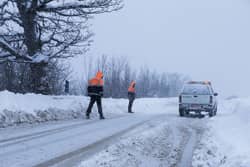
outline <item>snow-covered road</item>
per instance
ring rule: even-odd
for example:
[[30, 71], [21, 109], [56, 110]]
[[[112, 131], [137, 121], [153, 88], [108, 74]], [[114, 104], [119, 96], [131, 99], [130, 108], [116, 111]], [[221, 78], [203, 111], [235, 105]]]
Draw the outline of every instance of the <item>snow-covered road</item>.
[[133, 116], [125, 116], [116, 118], [112, 118], [102, 121], [96, 121], [72, 122], [53, 125], [42, 127], [43, 126], [34, 127], [29, 129], [17, 128], [11, 130], [7, 129], [1, 131], [0, 148], [0, 166], [33, 166], [64, 155], [75, 151], [98, 142], [125, 131], [146, 121], [149, 120], [149, 115], [142, 115], [138, 114]]
[[[118, 147], [121, 143], [125, 142], [124, 147], [119, 149], [121, 153], [113, 154], [116, 157], [123, 157], [123, 161], [118, 163], [125, 163], [130, 162], [129, 166], [136, 166], [139, 164], [143, 166], [152, 163], [165, 166], [171, 163], [173, 167], [182, 161], [182, 157], [186, 158], [184, 161], [191, 156], [182, 155], [182, 150], [186, 147], [187, 141], [194, 131], [201, 128], [203, 120], [186, 118], [180, 119], [177, 114], [174, 114], [175, 111], [166, 111], [166, 113], [158, 112], [154, 114], [136, 113], [132, 115], [128, 114], [112, 117], [102, 121], [96, 119], [88, 120], [65, 121], [31, 126], [24, 126], [13, 128], [5, 128], [0, 131], [0, 167], [43, 166], [76, 166], [80, 164], [82, 166], [107, 166], [98, 164], [98, 162], [104, 163], [99, 160], [109, 161], [106, 163], [112, 166], [112, 162], [114, 162], [113, 166], [117, 166], [118, 162], [114, 161], [110, 162], [105, 156], [112, 152], [107, 152], [101, 153], [109, 146], [113, 148]], [[138, 146], [138, 151], [133, 150], [129, 153], [130, 148], [133, 144]], [[100, 152], [97, 163], [94, 157]], [[121, 154], [128, 152], [127, 157]], [[94, 155], [92, 159], [87, 159]], [[87, 163], [95, 163], [91, 165]], [[132, 157], [135, 161], [131, 160]]]
[[[103, 108], [107, 120], [99, 120], [95, 107], [91, 116], [91, 120], [84, 119], [84, 112], [88, 103], [88, 98], [84, 97], [66, 96], [55, 97], [29, 94], [30, 95], [18, 95], [8, 92], [2, 92], [0, 96], [10, 99], [16, 103], [0, 103], [0, 127], [5, 127], [0, 129], [0, 167], [27, 167], [32, 166], [43, 167], [47, 166], [62, 167], [139, 167], [236, 167], [250, 167], [250, 118], [250, 98], [243, 99], [221, 100], [217, 116], [212, 118], [182, 118], [178, 116], [178, 100], [174, 98], [166, 99], [162, 98], [136, 99], [134, 108], [135, 114], [127, 114], [127, 99], [103, 99]], [[27, 103], [31, 101], [34, 103]]]
[[208, 118], [201, 119], [183, 118], [178, 117], [178, 114], [166, 114], [156, 118], [128, 132], [120, 137], [120, 140], [100, 152], [99, 152], [92, 157], [87, 159], [82, 157], [83, 161], [79, 166], [82, 167], [94, 166], [99, 167], [120, 167], [124, 166], [135, 167], [162, 167], [160, 166], [169, 167], [191, 167], [192, 163], [192, 157], [193, 151], [201, 135], [204, 131], [205, 125]]

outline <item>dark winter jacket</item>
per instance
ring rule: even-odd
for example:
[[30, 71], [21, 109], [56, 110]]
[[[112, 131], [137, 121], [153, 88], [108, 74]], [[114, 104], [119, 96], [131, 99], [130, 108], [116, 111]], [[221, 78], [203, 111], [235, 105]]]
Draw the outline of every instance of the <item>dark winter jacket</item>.
[[134, 100], [136, 96], [137, 95], [133, 92], [128, 92], [128, 99], [130, 100]]
[[90, 86], [89, 84], [88, 89], [88, 96], [103, 96], [103, 86]]
[[87, 89], [88, 93], [88, 96], [103, 96], [103, 87], [104, 83], [102, 79], [103, 77], [103, 76], [102, 72], [97, 72], [96, 77], [95, 77], [90, 80], [89, 79], [89, 84]]

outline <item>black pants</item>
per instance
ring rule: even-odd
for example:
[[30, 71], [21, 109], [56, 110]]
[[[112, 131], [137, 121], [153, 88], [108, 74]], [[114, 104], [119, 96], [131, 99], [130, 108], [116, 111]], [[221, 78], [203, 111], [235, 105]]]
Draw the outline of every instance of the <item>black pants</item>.
[[129, 99], [128, 112], [132, 112], [132, 107], [134, 100], [135, 99]]
[[86, 115], [89, 116], [92, 110], [92, 108], [95, 102], [97, 103], [98, 112], [101, 118], [102, 117], [103, 117], [102, 109], [101, 96], [91, 96], [90, 102], [87, 110]]
[[128, 108], [128, 112], [132, 112], [132, 106], [135, 99], [135, 94], [133, 94], [129, 93], [128, 96], [129, 101]]

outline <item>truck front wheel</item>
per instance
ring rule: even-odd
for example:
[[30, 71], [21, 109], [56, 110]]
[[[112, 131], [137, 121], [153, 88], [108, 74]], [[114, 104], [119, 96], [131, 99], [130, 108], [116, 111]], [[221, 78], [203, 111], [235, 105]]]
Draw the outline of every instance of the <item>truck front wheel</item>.
[[183, 117], [185, 112], [184, 109], [179, 109], [179, 116], [182, 117]]
[[217, 108], [216, 106], [214, 113], [215, 116], [217, 113]]
[[209, 117], [213, 117], [214, 115], [214, 110], [209, 110]]

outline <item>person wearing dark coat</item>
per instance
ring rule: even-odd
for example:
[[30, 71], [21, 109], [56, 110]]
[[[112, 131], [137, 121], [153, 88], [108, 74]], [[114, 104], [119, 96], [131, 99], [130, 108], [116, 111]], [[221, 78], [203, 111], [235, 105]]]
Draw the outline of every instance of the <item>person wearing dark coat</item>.
[[92, 110], [92, 108], [95, 102], [97, 103], [98, 112], [100, 117], [100, 119], [105, 119], [103, 115], [102, 108], [102, 104], [101, 99], [103, 95], [103, 84], [104, 86], [103, 77], [103, 73], [99, 71], [98, 71], [95, 77], [89, 80], [88, 89], [88, 96], [90, 96], [90, 100], [89, 105], [86, 112], [86, 118], [89, 119], [90, 119], [90, 114]]
[[129, 101], [128, 108], [128, 113], [134, 113], [132, 110], [133, 103], [135, 99], [136, 95], [135, 90], [135, 83], [136, 85], [135, 81], [132, 81], [128, 89], [128, 97]]

